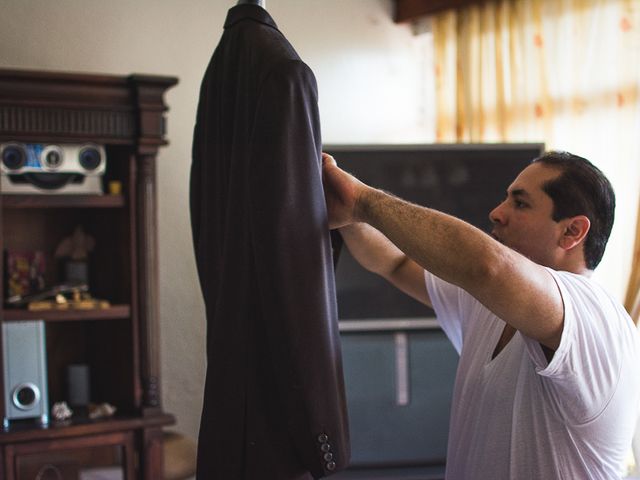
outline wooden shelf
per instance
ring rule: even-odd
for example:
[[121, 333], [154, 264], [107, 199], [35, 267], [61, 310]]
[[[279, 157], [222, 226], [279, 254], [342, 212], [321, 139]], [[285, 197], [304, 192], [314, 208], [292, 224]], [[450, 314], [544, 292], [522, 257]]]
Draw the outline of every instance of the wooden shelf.
[[38, 194], [2, 194], [2, 205], [7, 208], [119, 208], [125, 206], [125, 199], [123, 195], [74, 195]]
[[4, 431], [0, 429], [0, 444], [7, 443], [40, 440], [51, 440], [82, 435], [92, 435], [110, 432], [153, 427], [160, 427], [175, 424], [175, 418], [169, 414], [162, 413], [154, 416], [115, 416], [114, 418], [97, 420], [72, 420], [68, 423], [59, 423], [53, 422], [47, 426], [42, 426], [35, 424], [24, 424], [12, 425], [9, 429]]
[[3, 318], [5, 321], [38, 320], [43, 320], [48, 322], [63, 321], [105, 320], [122, 319], [131, 317], [131, 309], [129, 305], [114, 305], [109, 308], [104, 309], [86, 310], [61, 310], [31, 311], [24, 309], [3, 309]]

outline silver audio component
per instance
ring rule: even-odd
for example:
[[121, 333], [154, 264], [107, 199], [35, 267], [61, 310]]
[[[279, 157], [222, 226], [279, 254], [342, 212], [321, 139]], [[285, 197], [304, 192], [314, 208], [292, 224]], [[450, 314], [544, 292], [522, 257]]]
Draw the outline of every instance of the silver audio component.
[[2, 321], [2, 330], [4, 378], [5, 409], [3, 423], [4, 429], [8, 428], [10, 420], [31, 419], [39, 419], [40, 423], [45, 424], [49, 423], [48, 408], [47, 367], [46, 355], [45, 326], [42, 320], [35, 321]]
[[57, 193], [70, 194], [76, 193], [83, 194], [103, 194], [101, 178], [106, 170], [106, 152], [104, 146], [93, 144], [34, 144], [15, 142], [0, 143], [0, 172], [2, 193], [9, 194]]

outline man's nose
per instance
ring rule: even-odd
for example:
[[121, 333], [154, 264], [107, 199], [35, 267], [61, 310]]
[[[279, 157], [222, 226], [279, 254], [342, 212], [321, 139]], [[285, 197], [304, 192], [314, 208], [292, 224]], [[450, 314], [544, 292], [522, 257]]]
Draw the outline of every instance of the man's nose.
[[497, 206], [489, 213], [489, 217], [492, 223], [497, 224], [504, 224], [506, 219], [505, 220], [504, 205], [504, 201]]

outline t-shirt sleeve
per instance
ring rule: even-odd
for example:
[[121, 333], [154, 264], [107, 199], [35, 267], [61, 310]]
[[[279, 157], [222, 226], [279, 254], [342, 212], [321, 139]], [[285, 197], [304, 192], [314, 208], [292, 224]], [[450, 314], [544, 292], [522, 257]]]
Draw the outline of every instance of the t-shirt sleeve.
[[438, 321], [441, 327], [451, 342], [458, 353], [460, 354], [463, 342], [463, 332], [466, 321], [466, 317], [464, 314], [463, 298], [466, 293], [460, 288], [439, 278], [425, 270], [425, 280], [426, 288]]
[[635, 337], [630, 332], [628, 318], [620, 306], [598, 286], [588, 279], [566, 272], [557, 272], [549, 269], [561, 293], [564, 306], [564, 323], [561, 341], [551, 361], [547, 362], [540, 343], [523, 335], [529, 355], [541, 380], [549, 399], [561, 415], [573, 424], [583, 424], [595, 418], [606, 406], [616, 389], [623, 363], [635, 354]]

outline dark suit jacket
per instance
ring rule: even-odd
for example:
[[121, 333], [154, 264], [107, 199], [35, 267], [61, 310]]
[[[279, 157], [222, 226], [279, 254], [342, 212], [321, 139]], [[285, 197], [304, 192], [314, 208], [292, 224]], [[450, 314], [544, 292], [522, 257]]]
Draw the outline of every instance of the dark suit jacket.
[[229, 11], [222, 37], [208, 67], [202, 83], [194, 137], [190, 195], [193, 236], [199, 276], [206, 307], [208, 363], [198, 451], [198, 480], [307, 479], [329, 475], [347, 466], [350, 452], [330, 239], [321, 176], [320, 150], [321, 144], [316, 82], [312, 71], [304, 64], [264, 9], [251, 5], [238, 5]]

